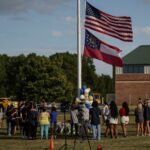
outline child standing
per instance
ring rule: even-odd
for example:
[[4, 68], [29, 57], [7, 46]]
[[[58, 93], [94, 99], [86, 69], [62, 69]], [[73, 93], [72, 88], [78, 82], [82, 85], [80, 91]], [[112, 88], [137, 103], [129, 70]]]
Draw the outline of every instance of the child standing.
[[[57, 120], [58, 113], [56, 107], [52, 106], [50, 116], [51, 121], [51, 125], [52, 133], [50, 134], [53, 134], [51, 135], [56, 134]], [[55, 137], [56, 137], [56, 136], [55, 135]]]

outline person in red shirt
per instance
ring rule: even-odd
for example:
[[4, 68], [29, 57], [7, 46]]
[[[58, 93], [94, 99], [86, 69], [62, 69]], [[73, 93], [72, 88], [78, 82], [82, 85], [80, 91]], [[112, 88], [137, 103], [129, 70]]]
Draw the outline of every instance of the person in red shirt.
[[128, 103], [127, 102], [123, 102], [122, 104], [122, 108], [119, 110], [121, 125], [124, 136], [125, 138], [127, 135], [127, 125], [129, 122], [129, 110]]

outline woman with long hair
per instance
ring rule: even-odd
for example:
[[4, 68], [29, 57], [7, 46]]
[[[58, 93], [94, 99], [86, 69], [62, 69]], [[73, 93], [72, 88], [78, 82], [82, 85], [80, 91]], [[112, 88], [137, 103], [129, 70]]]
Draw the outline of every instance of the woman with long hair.
[[49, 123], [50, 116], [48, 112], [47, 113], [46, 108], [43, 108], [43, 110], [40, 114], [39, 116], [39, 120], [41, 131], [41, 139], [43, 139], [45, 135], [45, 139], [48, 139], [48, 133], [49, 127], [50, 121]]
[[125, 138], [127, 135], [127, 125], [129, 122], [129, 110], [128, 103], [127, 102], [123, 102], [122, 104], [122, 108], [119, 110], [121, 125], [124, 136]]
[[118, 109], [116, 104], [115, 101], [111, 101], [110, 106], [110, 124], [111, 138], [115, 138], [113, 137], [117, 138], [118, 134], [117, 130], [118, 118]]

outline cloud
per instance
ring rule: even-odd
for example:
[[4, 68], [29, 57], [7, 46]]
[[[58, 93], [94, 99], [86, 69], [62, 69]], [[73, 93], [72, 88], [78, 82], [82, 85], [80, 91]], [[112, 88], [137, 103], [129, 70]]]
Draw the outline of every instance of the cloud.
[[144, 3], [150, 3], [150, 0], [143, 0]]
[[52, 36], [57, 37], [61, 37], [63, 35], [62, 32], [58, 31], [52, 31]]
[[138, 2], [145, 4], [150, 4], [150, 0], [135, 0]]
[[66, 16], [64, 19], [65, 21], [69, 23], [76, 22], [76, 18], [71, 16]]
[[67, 5], [66, 4], [71, 0], [0, 0], [0, 15], [6, 15], [22, 13], [30, 11], [34, 11], [40, 13], [50, 13], [55, 10], [55, 9], [63, 4]]
[[135, 30], [135, 34], [137, 35], [141, 35], [145, 37], [150, 37], [150, 26], [146, 26], [144, 27], [136, 27]]

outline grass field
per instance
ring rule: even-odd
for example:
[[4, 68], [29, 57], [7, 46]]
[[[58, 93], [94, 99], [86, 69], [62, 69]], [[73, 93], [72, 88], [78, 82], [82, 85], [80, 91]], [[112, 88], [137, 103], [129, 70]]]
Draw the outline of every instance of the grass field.
[[[90, 144], [92, 148], [90, 149], [94, 150], [97, 150], [97, 145], [100, 144], [101, 144], [103, 150], [150, 150], [150, 137], [146, 136], [146, 137], [139, 136], [138, 138], [136, 135], [136, 129], [134, 121], [134, 116], [130, 117], [130, 122], [128, 131], [128, 137], [124, 138], [122, 135], [120, 124], [118, 124], [118, 127], [119, 135], [117, 139], [112, 139], [109, 137], [105, 138], [104, 135], [104, 130], [105, 126], [102, 126], [102, 139], [100, 142], [92, 140], [90, 140]], [[0, 129], [0, 150], [44, 150], [49, 149], [49, 140], [40, 140], [40, 136], [38, 131], [38, 139], [36, 140], [29, 140], [21, 139], [21, 137], [19, 133], [15, 136], [9, 137], [6, 134], [6, 128], [2, 128], [4, 129]], [[90, 148], [89, 147], [88, 140], [87, 139], [81, 143], [79, 137], [76, 141], [75, 145], [75, 149], [78, 150], [89, 150]], [[64, 136], [60, 136], [56, 138], [58, 139], [54, 139], [54, 142], [55, 150], [64, 149], [60, 147], [65, 144]], [[75, 140], [73, 140], [75, 139], [68, 136], [67, 137], [67, 144], [69, 145], [67, 148], [67, 150], [73, 149]], [[63, 115], [61, 115], [60, 117], [62, 120]]]

